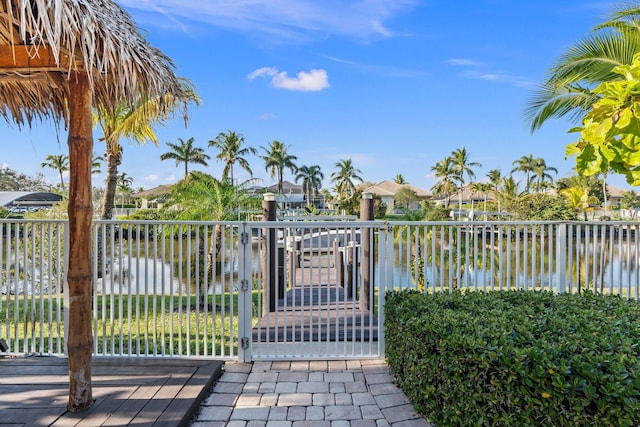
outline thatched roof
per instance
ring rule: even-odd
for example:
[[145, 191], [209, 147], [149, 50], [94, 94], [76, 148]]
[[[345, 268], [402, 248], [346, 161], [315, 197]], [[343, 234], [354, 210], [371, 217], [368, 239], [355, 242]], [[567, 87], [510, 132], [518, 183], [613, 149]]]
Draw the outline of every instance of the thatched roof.
[[28, 124], [35, 118], [49, 118], [69, 120], [65, 101], [69, 96], [65, 81], [76, 71], [88, 71], [93, 91], [93, 105], [109, 108], [122, 103], [131, 103], [167, 94], [181, 94], [180, 83], [173, 71], [174, 66], [170, 59], [157, 49], [151, 46], [141, 34], [129, 14], [111, 0], [0, 0], [0, 114], [8, 121], [13, 121], [19, 125]]

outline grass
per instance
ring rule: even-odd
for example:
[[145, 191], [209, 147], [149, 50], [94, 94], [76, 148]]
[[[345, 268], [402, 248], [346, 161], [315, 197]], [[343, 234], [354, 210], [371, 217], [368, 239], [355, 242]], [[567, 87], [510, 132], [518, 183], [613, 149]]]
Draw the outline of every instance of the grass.
[[[186, 297], [159, 295], [98, 295], [94, 297], [93, 325], [94, 353], [101, 354], [134, 355], [140, 354], [190, 356], [233, 356], [237, 354], [238, 314], [238, 293], [208, 296], [206, 304], [200, 304], [195, 296]], [[10, 342], [12, 352], [58, 353], [64, 349], [64, 324], [61, 300], [27, 296], [3, 296], [0, 300], [0, 336]], [[257, 321], [258, 291], [253, 290], [252, 295], [253, 322]]]

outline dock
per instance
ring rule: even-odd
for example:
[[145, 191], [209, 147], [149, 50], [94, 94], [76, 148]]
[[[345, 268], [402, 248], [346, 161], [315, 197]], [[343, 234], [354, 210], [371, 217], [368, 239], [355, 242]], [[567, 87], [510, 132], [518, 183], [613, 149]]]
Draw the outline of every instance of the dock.
[[348, 285], [349, 279], [340, 268], [332, 253], [315, 254], [304, 253], [299, 266], [293, 268], [294, 274], [289, 274], [287, 287], [278, 299], [275, 310], [264, 314], [253, 327], [252, 338], [254, 343], [283, 342], [328, 342], [351, 341], [378, 341], [378, 320], [370, 310], [365, 309], [360, 293]]

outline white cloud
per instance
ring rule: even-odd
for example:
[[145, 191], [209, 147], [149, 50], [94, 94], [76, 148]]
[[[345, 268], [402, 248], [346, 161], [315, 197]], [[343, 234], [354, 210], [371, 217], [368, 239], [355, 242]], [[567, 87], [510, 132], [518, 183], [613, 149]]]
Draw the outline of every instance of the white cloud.
[[277, 68], [271, 67], [261, 67], [248, 75], [247, 78], [251, 81], [259, 77], [266, 76], [272, 76], [276, 75], [278, 72]]
[[117, 0], [121, 4], [130, 10], [161, 16], [165, 19], [144, 20], [153, 25], [166, 27], [168, 21], [174, 24], [176, 29], [186, 31], [180, 18], [236, 31], [270, 35], [275, 38], [299, 42], [303, 38], [325, 38], [330, 35], [368, 40], [378, 38], [392, 37], [396, 34], [384, 24], [385, 22], [400, 14], [408, 13], [419, 2], [415, 0], [298, 0], [294, 1], [280, 0], [246, 0], [186, 2], [182, 0]]
[[313, 69], [308, 72], [302, 71], [298, 72], [295, 77], [290, 77], [287, 72], [279, 72], [276, 68], [270, 67], [262, 67], [250, 73], [247, 77], [250, 81], [260, 77], [270, 77], [270, 82], [273, 87], [282, 89], [298, 91], [320, 91], [330, 87], [326, 70], [320, 69]]
[[462, 75], [467, 78], [472, 79], [490, 81], [504, 83], [512, 85], [518, 87], [522, 87], [526, 88], [535, 86], [536, 82], [531, 81], [524, 78], [524, 77], [512, 75], [506, 73], [486, 72], [481, 72], [468, 70], [462, 73]]
[[144, 177], [144, 181], [152, 183], [157, 181], [159, 177], [155, 174], [151, 174]]
[[528, 88], [536, 85], [537, 84], [523, 77], [502, 72], [498, 72], [491, 70], [484, 70], [488, 68], [481, 63], [471, 59], [459, 59], [450, 59], [445, 62], [448, 64], [454, 66], [464, 67], [464, 69], [461, 73], [462, 76], [469, 79], [490, 81], [499, 83], [503, 83], [518, 87]]
[[275, 120], [277, 117], [277, 115], [273, 113], [269, 112], [262, 113], [259, 117], [260, 120]]
[[326, 55], [325, 58], [331, 61], [351, 67], [361, 72], [368, 73], [372, 73], [388, 77], [409, 78], [423, 78], [428, 74], [424, 71], [415, 69], [401, 68], [394, 66], [369, 64], [365, 63], [361, 63], [333, 56]]
[[482, 64], [474, 60], [462, 58], [453, 58], [446, 61], [447, 64], [457, 66], [479, 66]]
[[274, 76], [271, 82], [274, 87], [291, 90], [304, 91], [320, 91], [330, 87], [326, 71], [322, 69], [313, 69], [308, 72], [298, 72], [295, 78], [288, 76], [286, 72], [281, 72]]
[[162, 180], [167, 183], [174, 183], [178, 181], [178, 180], [174, 174], [172, 174], [167, 177], [166, 177]]

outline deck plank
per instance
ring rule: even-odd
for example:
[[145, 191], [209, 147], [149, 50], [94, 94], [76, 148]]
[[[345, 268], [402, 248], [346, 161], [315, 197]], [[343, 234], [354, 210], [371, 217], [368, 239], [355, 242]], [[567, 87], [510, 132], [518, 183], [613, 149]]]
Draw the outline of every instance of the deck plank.
[[42, 357], [0, 357], [0, 427], [35, 426], [93, 426], [97, 425], [114, 426], [124, 425], [149, 426], [188, 426], [203, 399], [208, 395], [212, 386], [222, 373], [223, 361], [207, 359], [185, 359], [130, 357], [94, 357], [92, 363], [92, 390], [95, 403], [85, 411], [75, 413], [67, 412], [66, 407], [68, 396], [68, 360], [63, 357], [46, 356]]

